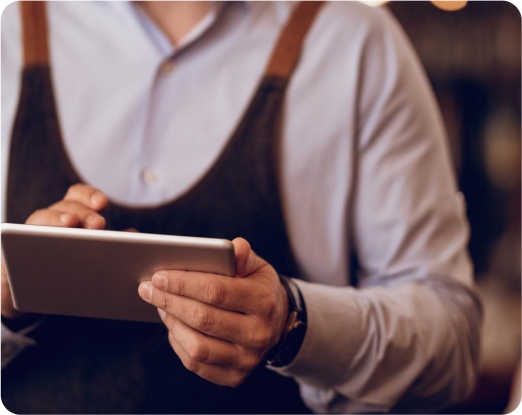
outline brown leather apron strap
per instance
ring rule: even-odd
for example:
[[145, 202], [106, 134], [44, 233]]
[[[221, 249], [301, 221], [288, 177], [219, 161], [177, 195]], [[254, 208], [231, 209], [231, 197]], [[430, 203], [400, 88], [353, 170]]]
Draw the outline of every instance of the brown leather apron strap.
[[49, 60], [48, 33], [46, 10], [46, 1], [20, 1], [22, 21], [22, 34], [24, 57], [24, 66], [42, 64], [47, 64]]
[[282, 31], [277, 42], [265, 71], [265, 76], [276, 76], [284, 78], [289, 78], [295, 67], [299, 58], [303, 42], [315, 18], [324, 2], [320, 1], [302, 1], [296, 7]]

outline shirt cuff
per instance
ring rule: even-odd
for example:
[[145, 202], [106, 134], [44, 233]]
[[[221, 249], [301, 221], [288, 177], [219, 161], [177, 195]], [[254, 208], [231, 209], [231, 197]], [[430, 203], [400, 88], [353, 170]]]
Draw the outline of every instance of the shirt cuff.
[[1, 323], [1, 368], [3, 369], [28, 346], [36, 345], [36, 340], [26, 336], [40, 325], [44, 318], [44, 316], [31, 325], [17, 332], [10, 331], [5, 324]]
[[290, 365], [279, 368], [267, 366], [281, 375], [293, 377], [297, 382], [324, 389], [334, 387], [346, 373], [349, 366], [359, 347], [362, 335], [360, 308], [355, 291], [352, 287], [335, 287], [311, 283], [294, 279], [302, 294], [307, 309], [307, 331], [299, 352]]

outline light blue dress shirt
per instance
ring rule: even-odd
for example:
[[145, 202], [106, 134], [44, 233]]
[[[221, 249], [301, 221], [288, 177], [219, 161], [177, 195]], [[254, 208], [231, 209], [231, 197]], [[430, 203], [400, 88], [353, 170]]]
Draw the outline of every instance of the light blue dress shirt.
[[[302, 348], [292, 364], [277, 371], [298, 380], [305, 403], [318, 412], [409, 411], [436, 411], [467, 396], [474, 386], [480, 340], [481, 311], [466, 247], [469, 233], [462, 196], [457, 191], [442, 122], [425, 74], [403, 32], [385, 9], [372, 9], [356, 2], [335, 2], [324, 6], [309, 35], [287, 94], [281, 145], [283, 161], [280, 181], [286, 226], [301, 272], [299, 284], [307, 306], [309, 326]], [[65, 147], [78, 172], [86, 182], [101, 189], [114, 201], [130, 205], [157, 205], [177, 197], [197, 182], [217, 159], [254, 93], [278, 34], [292, 10], [291, 3], [215, 3], [208, 15], [175, 48], [145, 14], [128, 2], [50, 2], [49, 9], [52, 72]], [[2, 14], [2, 191], [5, 196], [9, 143], [20, 87], [22, 57], [18, 3], [12, 3]], [[2, 328], [2, 364], [14, 356], [8, 349], [19, 351], [31, 335], [12, 335]], [[352, 250], [358, 255], [360, 287], [350, 287], [349, 259]]]

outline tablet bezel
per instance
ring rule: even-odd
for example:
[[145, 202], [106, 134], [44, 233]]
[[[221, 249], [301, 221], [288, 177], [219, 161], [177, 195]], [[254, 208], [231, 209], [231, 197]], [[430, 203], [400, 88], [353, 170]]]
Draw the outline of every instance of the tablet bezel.
[[[1, 227], [2, 254], [15, 306], [20, 311], [137, 321], [160, 322], [157, 310], [142, 300], [137, 293], [139, 283], [150, 279], [154, 272], [164, 269], [178, 269], [186, 271], [209, 272], [230, 277], [235, 276], [235, 261], [234, 246], [230, 240], [113, 231], [12, 224], [4, 223]], [[119, 302], [117, 307], [108, 302], [116, 296]], [[100, 284], [99, 290], [93, 284]]]

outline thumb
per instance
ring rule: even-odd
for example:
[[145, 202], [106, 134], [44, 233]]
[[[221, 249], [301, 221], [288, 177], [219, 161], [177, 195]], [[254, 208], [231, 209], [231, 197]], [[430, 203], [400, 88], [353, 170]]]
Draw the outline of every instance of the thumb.
[[237, 277], [241, 277], [249, 275], [255, 272], [265, 265], [266, 263], [263, 259], [256, 255], [254, 251], [251, 248], [249, 243], [245, 239], [241, 238], [235, 238], [232, 242], [235, 248], [236, 268], [236, 273]]

